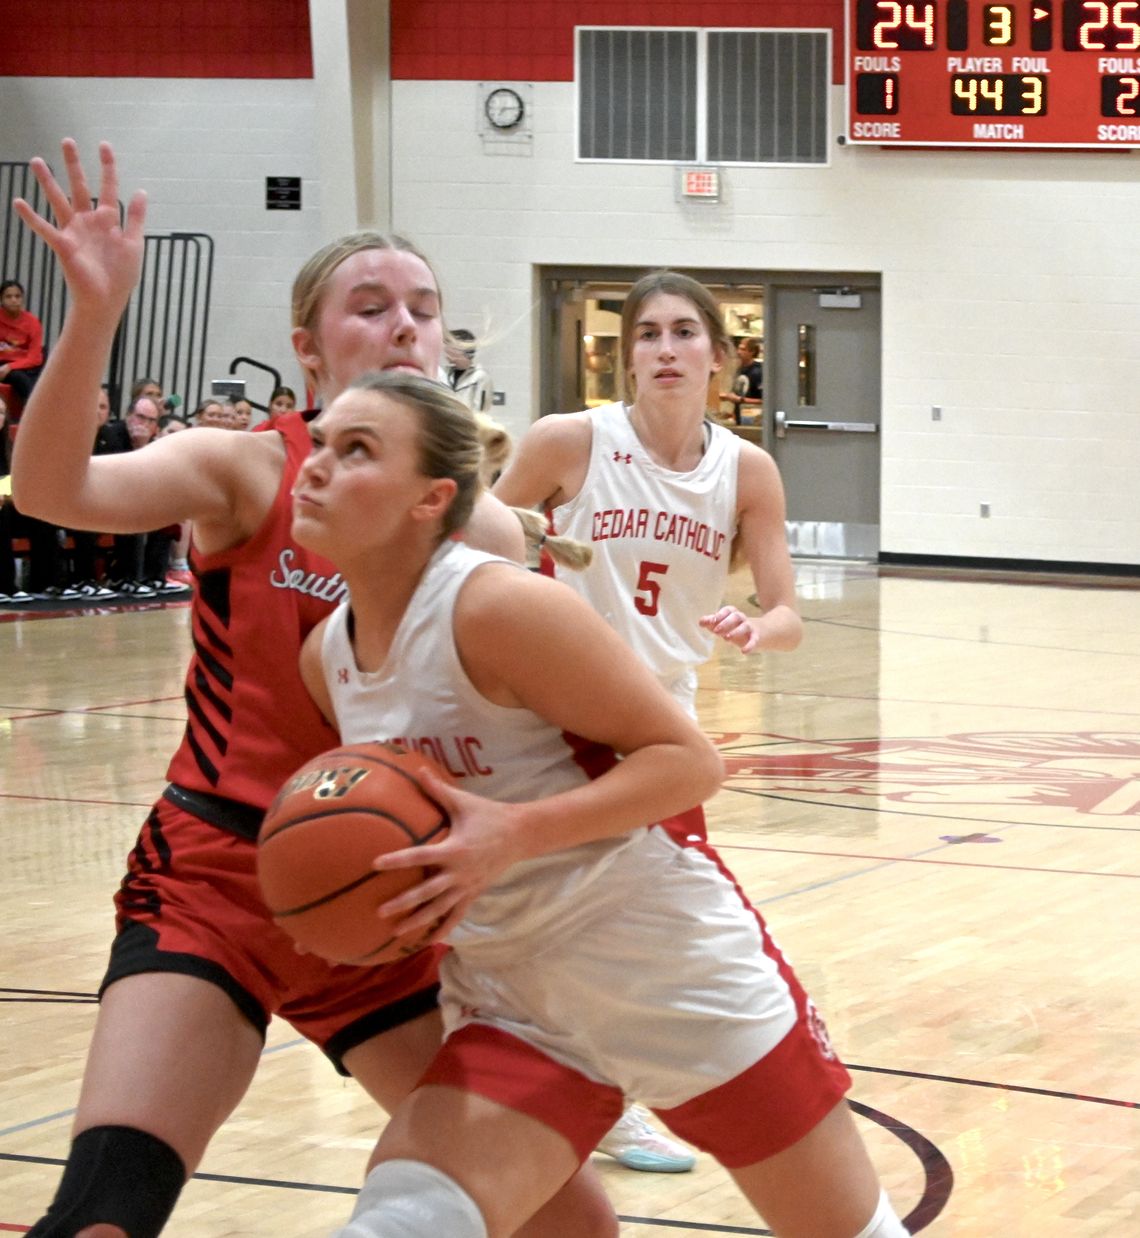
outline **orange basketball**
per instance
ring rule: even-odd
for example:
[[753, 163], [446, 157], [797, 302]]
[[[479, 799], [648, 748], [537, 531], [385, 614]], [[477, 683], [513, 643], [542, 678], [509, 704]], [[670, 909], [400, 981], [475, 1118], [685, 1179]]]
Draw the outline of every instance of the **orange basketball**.
[[283, 785], [263, 820], [258, 843], [258, 871], [263, 897], [276, 923], [306, 950], [335, 962], [355, 964], [387, 963], [415, 951], [417, 942], [395, 943], [389, 923], [375, 914], [379, 905], [424, 879], [424, 868], [378, 873], [371, 863], [380, 854], [441, 840], [448, 833], [449, 819], [443, 807], [430, 797], [420, 781], [425, 769], [447, 777], [429, 757], [381, 743], [367, 743], [333, 749], [307, 762]]

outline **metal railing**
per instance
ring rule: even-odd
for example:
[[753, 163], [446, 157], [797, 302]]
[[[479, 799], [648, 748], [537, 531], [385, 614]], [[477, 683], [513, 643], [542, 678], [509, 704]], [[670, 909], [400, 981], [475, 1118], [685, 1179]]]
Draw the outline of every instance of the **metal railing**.
[[48, 211], [47, 202], [27, 163], [0, 162], [0, 206], [4, 214], [0, 222], [0, 280], [17, 279], [25, 288], [25, 306], [43, 323], [45, 348], [59, 335], [66, 305], [66, 294], [62, 279], [58, 276], [54, 254], [37, 236], [24, 226], [11, 208], [14, 198], [24, 198], [40, 215]]
[[[214, 252], [213, 238], [201, 233], [146, 234], [143, 265], [139, 282], [116, 333], [106, 377], [111, 392], [112, 406], [121, 410], [133, 381], [143, 376], [155, 378], [166, 393], [178, 393], [191, 409], [203, 396]], [[51, 249], [24, 225], [10, 208], [13, 198], [22, 197], [41, 215], [48, 211], [47, 202], [27, 163], [0, 162], [0, 279], [16, 279], [25, 287], [27, 308], [43, 323], [45, 350], [49, 352], [61, 329], [67, 302], [66, 287]]]
[[[239, 367], [246, 366], [253, 368], [269, 375], [271, 380], [270, 394], [282, 385], [282, 375], [277, 369], [268, 364], [246, 356], [234, 357], [229, 366], [229, 374], [234, 375], [238, 374]], [[253, 408], [263, 411], [268, 411], [269, 396], [264, 404], [251, 396], [247, 386], [246, 395]]]
[[143, 376], [154, 378], [166, 393], [179, 393], [190, 410], [196, 406], [205, 393], [205, 364], [212, 280], [214, 243], [207, 234], [179, 232], [162, 235], [146, 235], [141, 278], [120, 324], [112, 350], [107, 379], [114, 395], [125, 402], [131, 383]]

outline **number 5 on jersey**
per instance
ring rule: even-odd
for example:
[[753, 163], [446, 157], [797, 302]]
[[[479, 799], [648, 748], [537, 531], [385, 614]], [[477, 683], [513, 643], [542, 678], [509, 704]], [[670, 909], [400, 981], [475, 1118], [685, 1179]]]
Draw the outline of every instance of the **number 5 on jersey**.
[[668, 571], [668, 565], [647, 561], [641, 561], [637, 589], [634, 599], [635, 608], [641, 615], [652, 616], [658, 614], [658, 604], [661, 587], [661, 582], [653, 577], [662, 576]]

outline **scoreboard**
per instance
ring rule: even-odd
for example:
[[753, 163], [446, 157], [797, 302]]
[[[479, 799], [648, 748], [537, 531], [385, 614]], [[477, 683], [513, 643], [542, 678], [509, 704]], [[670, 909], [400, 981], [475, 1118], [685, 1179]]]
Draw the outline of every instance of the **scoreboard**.
[[912, 4], [883, 0], [846, 0], [847, 142], [878, 145], [1118, 148], [1140, 147], [1140, 0], [1012, 0], [1002, 4], [970, 0], [929, 0]]

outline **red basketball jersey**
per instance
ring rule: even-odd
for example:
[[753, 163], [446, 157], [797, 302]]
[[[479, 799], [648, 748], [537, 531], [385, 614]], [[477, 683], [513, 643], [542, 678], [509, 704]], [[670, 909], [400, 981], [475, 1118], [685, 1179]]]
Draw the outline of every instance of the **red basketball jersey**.
[[185, 735], [169, 766], [167, 778], [181, 786], [265, 809], [286, 777], [307, 759], [337, 744], [337, 736], [312, 701], [299, 675], [299, 650], [306, 635], [347, 593], [341, 577], [326, 560], [298, 546], [291, 537], [292, 489], [297, 472], [311, 445], [303, 412], [279, 417], [267, 431], [281, 435], [288, 457], [273, 505], [258, 531], [245, 542], [220, 553], [205, 555], [191, 551], [191, 567], [196, 581], [192, 612], [193, 653], [184, 690], [189, 715]]

